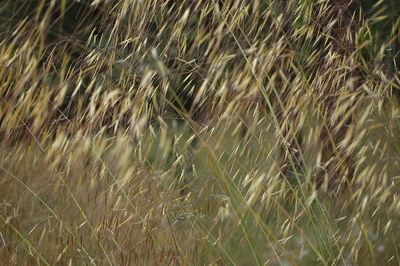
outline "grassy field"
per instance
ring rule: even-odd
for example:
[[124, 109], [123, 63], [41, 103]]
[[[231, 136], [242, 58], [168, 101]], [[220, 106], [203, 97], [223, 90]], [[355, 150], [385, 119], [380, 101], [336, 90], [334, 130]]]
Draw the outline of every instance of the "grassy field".
[[398, 102], [400, 85], [400, 10], [395, 0], [367, 1], [254, 0], [197, 1], [95, 0], [0, 0], [0, 265], [346, 265], [400, 265], [400, 106]]

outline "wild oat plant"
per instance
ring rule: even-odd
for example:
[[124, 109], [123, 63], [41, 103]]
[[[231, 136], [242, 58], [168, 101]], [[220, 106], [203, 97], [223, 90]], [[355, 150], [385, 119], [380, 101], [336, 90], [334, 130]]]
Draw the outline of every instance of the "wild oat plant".
[[400, 252], [400, 95], [400, 11], [398, 0], [364, 1], [338, 0], [73, 0], [1, 0], [0, 8], [0, 265], [347, 265], [400, 265]]

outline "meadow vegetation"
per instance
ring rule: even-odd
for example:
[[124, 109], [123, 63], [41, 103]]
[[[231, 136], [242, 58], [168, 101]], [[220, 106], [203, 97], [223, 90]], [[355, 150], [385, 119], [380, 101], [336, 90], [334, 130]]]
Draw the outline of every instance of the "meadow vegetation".
[[400, 259], [400, 85], [400, 7], [397, 0], [364, 1], [298, 0], [153, 0], [0, 0], [0, 265], [7, 265], [381, 265], [400, 265]]

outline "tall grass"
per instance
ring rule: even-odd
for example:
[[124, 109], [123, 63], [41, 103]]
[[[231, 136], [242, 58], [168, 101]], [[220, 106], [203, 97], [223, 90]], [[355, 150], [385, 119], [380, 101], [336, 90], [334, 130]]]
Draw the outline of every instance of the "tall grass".
[[[397, 97], [400, 84], [399, 60], [400, 24], [394, 0], [354, 2], [347, 1], [229, 1], [132, 1], [2, 0], [0, 7], [0, 261], [5, 264], [30, 265], [34, 264], [189, 265], [195, 264], [272, 265], [400, 265], [399, 244], [400, 110]], [[337, 9], [338, 2], [348, 6]]]

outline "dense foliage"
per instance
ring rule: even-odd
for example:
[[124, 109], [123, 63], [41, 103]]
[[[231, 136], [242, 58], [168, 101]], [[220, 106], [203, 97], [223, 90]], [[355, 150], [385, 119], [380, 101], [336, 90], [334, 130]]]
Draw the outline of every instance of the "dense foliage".
[[195, 264], [374, 265], [399, 264], [400, 118], [400, 7], [398, 0], [364, 1], [338, 0], [196, 0], [0, 0], [0, 260], [8, 264], [101, 264], [122, 265]]

